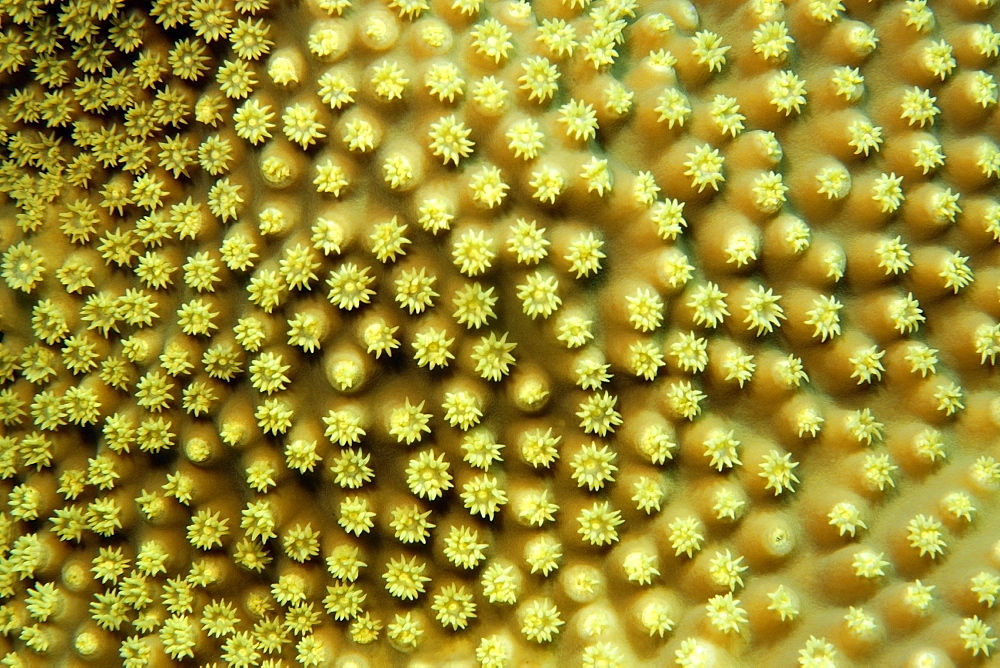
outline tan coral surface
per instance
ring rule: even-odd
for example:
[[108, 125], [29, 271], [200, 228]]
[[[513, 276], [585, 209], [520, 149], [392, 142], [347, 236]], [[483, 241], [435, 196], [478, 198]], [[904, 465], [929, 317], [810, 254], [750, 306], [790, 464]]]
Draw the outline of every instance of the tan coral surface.
[[0, 0], [0, 564], [0, 649], [4, 665], [427, 666], [968, 666], [995, 660], [1000, 586], [1000, 378], [1000, 238], [997, 8], [994, 1], [682, 0], [355, 0]]

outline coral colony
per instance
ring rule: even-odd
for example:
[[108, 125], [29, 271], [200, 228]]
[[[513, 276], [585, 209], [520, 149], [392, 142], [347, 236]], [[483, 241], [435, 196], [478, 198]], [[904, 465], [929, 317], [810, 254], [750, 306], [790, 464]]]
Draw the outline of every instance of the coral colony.
[[6, 666], [483, 666], [984, 666], [997, 659], [1000, 586], [1000, 343], [1000, 4], [993, 0], [249, 0], [0, 0], [0, 663]]

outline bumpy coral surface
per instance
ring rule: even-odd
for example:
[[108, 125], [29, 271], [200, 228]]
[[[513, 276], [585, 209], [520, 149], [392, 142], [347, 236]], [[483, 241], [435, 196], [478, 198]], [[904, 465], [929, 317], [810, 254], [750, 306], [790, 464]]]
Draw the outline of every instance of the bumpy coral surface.
[[457, 666], [983, 665], [996, 658], [1000, 586], [1000, 386], [999, 15], [994, 0], [721, 0], [511, 0], [2, 0], [0, 10], [0, 646], [4, 665]]

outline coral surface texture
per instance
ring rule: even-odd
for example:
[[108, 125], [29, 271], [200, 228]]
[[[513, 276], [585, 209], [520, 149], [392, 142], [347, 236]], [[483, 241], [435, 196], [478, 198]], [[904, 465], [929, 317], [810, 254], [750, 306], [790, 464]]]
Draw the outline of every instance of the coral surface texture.
[[382, 668], [945, 667], [997, 665], [1000, 642], [1000, 200], [1000, 0], [0, 0], [0, 665], [16, 667]]

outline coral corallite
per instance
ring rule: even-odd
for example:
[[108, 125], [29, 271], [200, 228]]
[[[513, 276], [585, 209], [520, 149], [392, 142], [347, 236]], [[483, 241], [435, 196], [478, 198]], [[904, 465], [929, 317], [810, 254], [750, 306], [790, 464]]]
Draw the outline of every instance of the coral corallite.
[[10, 0], [0, 4], [0, 540], [0, 664], [15, 666], [482, 666], [987, 666], [1000, 651], [1000, 156], [1000, 4], [995, 0], [306, 0]]

